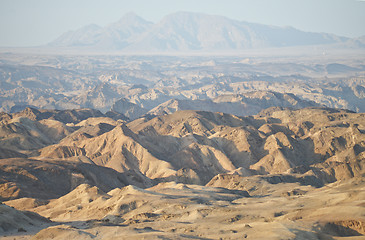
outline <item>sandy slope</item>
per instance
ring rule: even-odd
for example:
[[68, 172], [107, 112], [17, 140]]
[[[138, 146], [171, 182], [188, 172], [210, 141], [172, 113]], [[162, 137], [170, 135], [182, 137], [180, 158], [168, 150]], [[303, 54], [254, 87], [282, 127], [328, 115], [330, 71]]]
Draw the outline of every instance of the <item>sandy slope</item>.
[[[246, 191], [193, 185], [177, 184], [173, 182], [163, 183], [146, 190], [131, 186], [113, 190], [107, 193], [102, 192], [95, 187], [81, 185], [73, 191], [58, 199], [52, 200], [47, 204], [29, 209], [58, 223], [37, 233], [32, 239], [63, 239], [124, 239], [221, 239], [346, 239], [351, 236], [362, 240], [361, 234], [365, 234], [365, 182], [361, 179], [354, 179], [336, 183], [317, 189], [310, 186], [303, 186], [297, 183], [265, 184], [252, 192], [250, 197]], [[17, 207], [21, 204], [16, 200], [6, 202], [6, 204]]]

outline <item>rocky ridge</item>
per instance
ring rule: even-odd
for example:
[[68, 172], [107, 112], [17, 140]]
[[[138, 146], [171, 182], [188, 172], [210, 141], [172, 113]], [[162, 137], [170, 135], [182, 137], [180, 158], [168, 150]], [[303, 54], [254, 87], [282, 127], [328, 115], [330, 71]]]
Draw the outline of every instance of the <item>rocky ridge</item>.
[[[4, 205], [0, 205], [0, 225], [4, 239], [18, 237], [41, 239], [70, 237], [76, 239], [100, 239], [112, 237], [135, 239], [143, 237], [152, 238], [183, 239], [195, 237], [214, 239], [218, 236], [232, 239], [249, 238], [259, 238], [280, 239], [284, 236], [289, 239], [360, 237], [364, 234], [363, 200], [365, 143], [365, 114], [345, 110], [313, 107], [303, 109], [269, 108], [256, 115], [243, 117], [223, 113], [186, 110], [160, 116], [139, 118], [128, 122], [112, 119], [105, 116], [55, 119], [59, 115], [47, 114], [46, 110], [27, 110], [22, 113], [2, 114], [2, 123], [6, 130], [2, 131], [1, 139], [3, 143], [24, 137], [18, 144], [2, 145], [3, 158], [0, 162], [0, 195], [2, 202], [17, 209], [12, 209]], [[20, 220], [6, 222], [7, 216]], [[61, 119], [68, 119], [69, 123], [62, 123]]]

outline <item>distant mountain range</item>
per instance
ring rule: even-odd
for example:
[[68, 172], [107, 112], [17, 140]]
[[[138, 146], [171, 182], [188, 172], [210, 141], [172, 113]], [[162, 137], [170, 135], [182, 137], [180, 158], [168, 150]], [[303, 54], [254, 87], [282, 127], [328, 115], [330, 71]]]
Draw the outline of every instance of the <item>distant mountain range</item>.
[[154, 52], [177, 51], [218, 51], [252, 49], [276, 47], [287, 47], [328, 44], [349, 44], [350, 47], [363, 47], [361, 39], [350, 39], [326, 33], [314, 33], [301, 31], [291, 27], [281, 27], [271, 26], [235, 20], [220, 16], [186, 12], [178, 12], [165, 17], [159, 22], [155, 24], [145, 20], [133, 13], [129, 13], [122, 17], [118, 22], [102, 27], [93, 24], [81, 28], [77, 30], [65, 33], [55, 40], [47, 45], [48, 47], [75, 48], [109, 51], [118, 50], [129, 52]]

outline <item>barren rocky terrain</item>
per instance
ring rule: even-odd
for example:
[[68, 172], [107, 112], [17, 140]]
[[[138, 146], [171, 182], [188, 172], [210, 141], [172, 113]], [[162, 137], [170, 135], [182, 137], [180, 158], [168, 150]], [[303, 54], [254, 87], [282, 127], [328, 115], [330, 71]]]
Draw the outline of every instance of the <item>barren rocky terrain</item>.
[[282, 48], [281, 56], [273, 55], [272, 49], [233, 56], [164, 56], [55, 54], [0, 52], [0, 239], [275, 239], [365, 239], [365, 59], [356, 51], [326, 53], [320, 46], [318, 54], [308, 55]]
[[[0, 110], [7, 112], [19, 112], [27, 106], [44, 109], [60, 109], [93, 108], [105, 113], [111, 111], [123, 114], [132, 120], [147, 114], [160, 114], [171, 113], [177, 110], [195, 110], [218, 111], [241, 116], [257, 114], [263, 109], [276, 106], [298, 108], [313, 106], [323, 106], [335, 108], [343, 108], [359, 112], [365, 112], [365, 77], [365, 60], [361, 56], [362, 49], [345, 52], [346, 54], [331, 49], [329, 55], [325, 55], [326, 48], [318, 47], [313, 56], [308, 56], [296, 49], [282, 49], [284, 57], [277, 57], [278, 53], [273, 50], [248, 52], [242, 56], [131, 56], [105, 55], [100, 56], [90, 55], [34, 55], [34, 53], [0, 53]], [[310, 51], [314, 49], [302, 49]]]
[[[73, 112], [74, 118], [56, 118], [52, 111], [26, 109], [22, 112], [2, 115], [1, 132], [2, 158], [0, 162], [1, 176], [0, 192], [2, 201], [0, 216], [1, 233], [4, 239], [113, 239], [188, 239], [193, 238], [204, 239], [363, 239], [365, 221], [364, 200], [365, 114], [344, 110], [311, 107], [295, 110], [284, 108], [271, 108], [252, 116], [243, 117], [221, 113], [187, 110], [150, 118], [143, 117], [132, 121], [116, 120], [103, 116], [95, 116], [95, 111], [86, 109]], [[68, 116], [72, 111], [60, 111], [57, 116]]]

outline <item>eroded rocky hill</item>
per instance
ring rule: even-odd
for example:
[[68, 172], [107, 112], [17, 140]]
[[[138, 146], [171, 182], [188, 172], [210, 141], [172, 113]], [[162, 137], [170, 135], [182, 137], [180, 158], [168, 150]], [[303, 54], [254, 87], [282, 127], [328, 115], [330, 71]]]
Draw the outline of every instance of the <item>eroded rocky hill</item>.
[[301, 177], [315, 178], [319, 185], [361, 175], [363, 167], [364, 149], [364, 115], [345, 110], [339, 110], [324, 108], [308, 108], [296, 110], [272, 108], [253, 116], [243, 117], [221, 113], [198, 111], [178, 111], [172, 114], [148, 118], [141, 118], [127, 123], [102, 116], [89, 118], [75, 123], [73, 119], [69, 119], [70, 123], [65, 123], [52, 119], [37, 120], [33, 115], [33, 120], [26, 117], [16, 117], [25, 113], [15, 113], [2, 121], [2, 158], [15, 157], [28, 157], [69, 162], [77, 161], [111, 168], [119, 172], [135, 171], [152, 181], [174, 181], [189, 183], [205, 184], [217, 174], [235, 173], [244, 176], [288, 173]]
[[274, 57], [279, 54], [268, 50], [267, 54], [253, 52], [246, 57], [236, 56], [150, 56], [120, 56], [108, 55], [104, 56], [84, 55], [69, 56], [65, 55], [49, 55], [0, 53], [0, 110], [12, 113], [21, 111], [27, 107], [42, 109], [57, 109], [62, 110], [84, 108], [96, 109], [104, 113], [112, 110], [114, 114], [123, 114], [132, 119], [136, 119], [150, 111], [154, 114], [172, 113], [177, 110], [196, 110], [217, 111], [241, 116], [257, 114], [261, 110], [273, 106], [298, 108], [312, 106], [322, 106], [348, 109], [358, 112], [364, 112], [365, 100], [364, 60], [361, 56], [361, 51], [351, 52], [343, 56], [325, 56], [321, 52], [309, 57], [297, 50], [288, 49], [279, 55], [280, 61]]
[[0, 205], [0, 234], [4, 236], [43, 239], [69, 237], [75, 239], [102, 239], [116, 236], [127, 239], [152, 238], [183, 239], [195, 237], [210, 239], [221, 237], [233, 239], [247, 238], [290, 239], [361, 237], [364, 233], [364, 200], [365, 114], [344, 110], [312, 107], [300, 109], [270, 108], [255, 115], [245, 117], [215, 112], [185, 110], [154, 117], [150, 115], [131, 121], [113, 119], [92, 110], [70, 110], [65, 112], [28, 109], [18, 113], [1, 115], [0, 197], [4, 203], [17, 209], [12, 209], [4, 205]]

